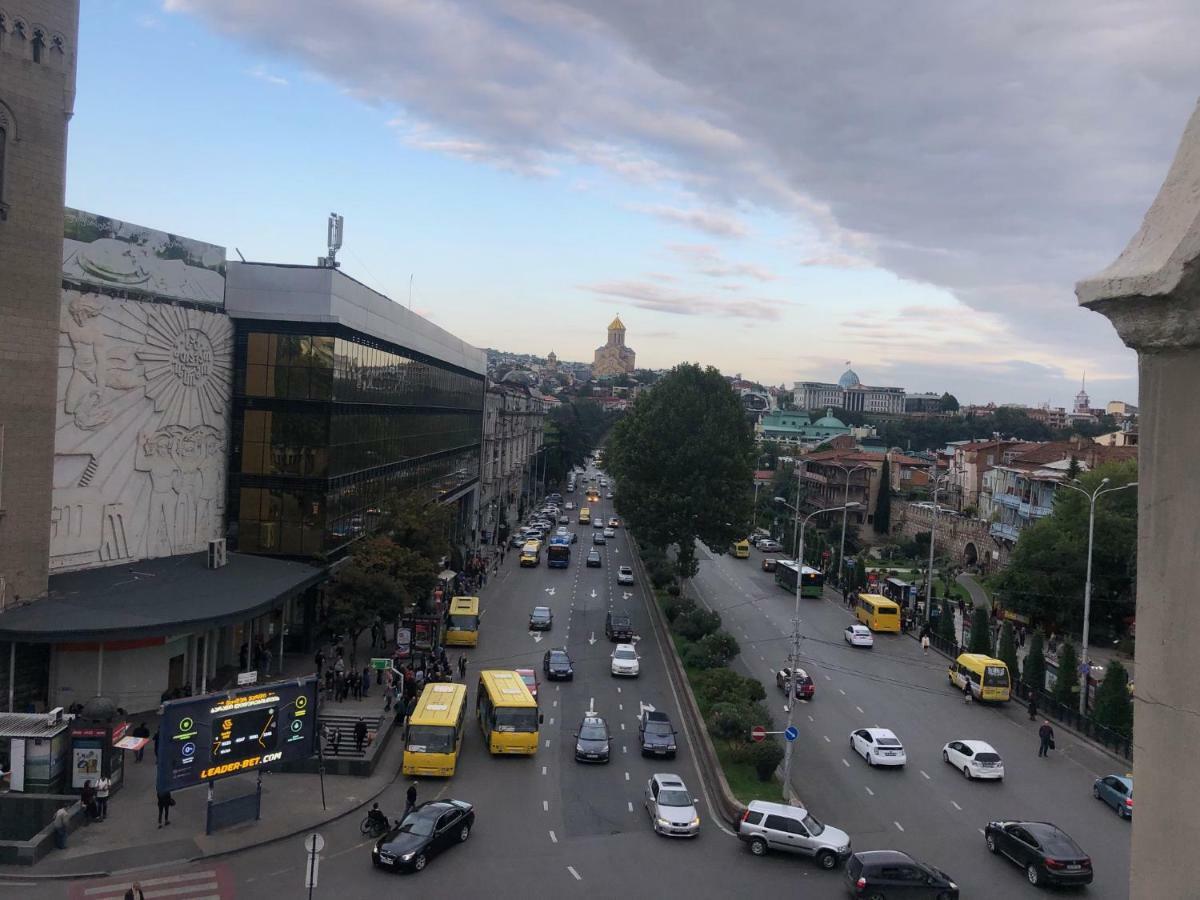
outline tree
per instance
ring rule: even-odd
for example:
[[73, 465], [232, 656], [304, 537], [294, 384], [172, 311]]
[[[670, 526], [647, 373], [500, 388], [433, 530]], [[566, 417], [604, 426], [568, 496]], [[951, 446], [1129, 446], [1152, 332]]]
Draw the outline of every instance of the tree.
[[681, 363], [660, 380], [654, 390], [640, 395], [632, 408], [614, 427], [606, 447], [606, 465], [621, 487], [616, 503], [629, 528], [642, 540], [657, 547], [675, 546], [675, 567], [680, 577], [691, 578], [698, 569], [695, 552], [697, 538], [715, 553], [726, 553], [734, 540], [742, 537], [752, 504], [745, 485], [751, 483], [755, 453], [753, 439], [741, 402], [716, 368]]
[[1132, 736], [1133, 718], [1133, 708], [1128, 689], [1128, 672], [1119, 661], [1113, 660], [1108, 666], [1105, 676], [1097, 690], [1093, 717], [1096, 722], [1127, 737]]
[[949, 600], [944, 597], [941, 601], [941, 610], [938, 621], [937, 630], [937, 636], [950, 643], [957, 643], [958, 637], [955, 632], [953, 609]]
[[890, 460], [885, 457], [880, 476], [873, 525], [874, 531], [878, 534], [887, 535], [890, 531], [890, 503], [891, 499], [890, 478]]
[[960, 404], [956, 397], [948, 392], [944, 392], [939, 402], [939, 407], [942, 412], [958, 412], [960, 408]]
[[986, 608], [979, 606], [975, 606], [972, 613], [971, 628], [969, 643], [969, 652], [986, 654], [990, 655], [993, 650], [991, 632], [988, 612]]
[[1005, 662], [1008, 667], [1011, 679], [1016, 679], [1019, 673], [1019, 663], [1013, 625], [1010, 620], [1006, 620], [1001, 628], [997, 658]]
[[746, 758], [753, 765], [756, 775], [761, 782], [769, 782], [785, 756], [785, 751], [778, 741], [770, 738], [750, 745], [746, 752]]
[[1055, 699], [1064, 704], [1072, 705], [1077, 703], [1078, 685], [1080, 677], [1079, 672], [1079, 658], [1074, 644], [1066, 639], [1059, 650], [1057, 675], [1053, 693]]
[[1045, 686], [1045, 673], [1044, 640], [1041, 631], [1035, 631], [1030, 640], [1030, 649], [1025, 659], [1024, 667], [1021, 673], [1021, 679], [1024, 684], [1033, 689], [1044, 692]]

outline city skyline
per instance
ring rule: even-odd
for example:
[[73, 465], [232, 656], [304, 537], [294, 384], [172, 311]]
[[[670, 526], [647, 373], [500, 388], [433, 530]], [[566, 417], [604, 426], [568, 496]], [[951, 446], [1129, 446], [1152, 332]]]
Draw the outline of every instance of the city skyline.
[[[68, 204], [236, 248], [249, 259], [308, 264], [324, 253], [324, 216], [333, 209], [347, 217], [343, 270], [398, 302], [412, 307], [474, 344], [587, 360], [598, 325], [621, 313], [636, 334], [640, 365], [655, 369], [695, 360], [772, 384], [829, 378], [846, 358], [860, 360], [870, 383], [902, 385], [911, 392], [951, 390], [963, 402], [1067, 402], [1085, 369], [1098, 397], [1136, 398], [1135, 361], [1102, 318], [1076, 307], [1072, 286], [1114, 256], [1159, 183], [1200, 70], [1178, 24], [1196, 15], [1183, 6], [1138, 16], [1138, 29], [1124, 31], [1121, 8], [1070, 5], [1052, 17], [1029, 5], [1006, 8], [986, 32], [921, 11], [826, 17], [795, 11], [749, 20], [717, 5], [704, 20], [680, 25], [665, 4], [652, 10], [614, 5], [592, 10], [523, 3], [382, 9], [374, 4], [343, 3], [336, 23], [306, 4], [171, 0], [163, 4], [82, 10], [82, 45], [107, 49], [82, 55], [67, 180]], [[744, 61], [736, 77], [703, 64], [714, 57]], [[837, 57], [850, 44], [872, 47], [873, 60]], [[675, 52], [666, 36], [683, 28], [687, 50]], [[1121, 33], [1120, 54], [1096, 53]], [[902, 47], [920, 47], [926, 58], [917, 66]], [[926, 95], [931, 79], [957, 88]], [[160, 73], [188, 70], [186, 86]]]

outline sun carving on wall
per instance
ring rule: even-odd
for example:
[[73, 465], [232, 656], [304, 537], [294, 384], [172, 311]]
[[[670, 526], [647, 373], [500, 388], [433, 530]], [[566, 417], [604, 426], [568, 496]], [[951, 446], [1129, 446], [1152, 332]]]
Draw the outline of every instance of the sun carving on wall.
[[194, 426], [204, 424], [222, 427], [230, 392], [231, 372], [232, 325], [227, 319], [180, 307], [168, 306], [153, 309], [147, 318], [145, 341], [137, 356], [145, 365], [146, 380], [145, 395], [154, 401], [155, 411], [164, 415], [164, 423]]

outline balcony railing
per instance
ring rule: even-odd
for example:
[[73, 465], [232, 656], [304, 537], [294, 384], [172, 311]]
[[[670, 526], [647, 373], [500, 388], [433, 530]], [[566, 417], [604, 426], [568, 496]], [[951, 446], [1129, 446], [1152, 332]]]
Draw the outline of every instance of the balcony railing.
[[1019, 507], [1021, 503], [1021, 496], [1002, 493], [993, 494], [993, 502], [999, 505], [1015, 509]]
[[989, 532], [992, 537], [1011, 541], [1015, 542], [1019, 535], [1019, 530], [1015, 526], [1003, 523], [994, 523], [989, 527]]

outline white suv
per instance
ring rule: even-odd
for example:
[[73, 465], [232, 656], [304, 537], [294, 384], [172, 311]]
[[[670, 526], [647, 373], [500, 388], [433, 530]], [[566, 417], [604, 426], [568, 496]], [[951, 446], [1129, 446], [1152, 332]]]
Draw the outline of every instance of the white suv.
[[619, 585], [632, 585], [635, 583], [632, 568], [628, 566], [620, 566], [618, 572], [617, 581]]
[[780, 850], [812, 857], [822, 869], [832, 870], [849, 857], [851, 850], [850, 838], [844, 831], [821, 823], [802, 807], [755, 800], [750, 803], [738, 824], [738, 839], [748, 843], [755, 856], [764, 856], [768, 850]]
[[640, 669], [639, 657], [633, 644], [623, 643], [617, 645], [611, 656], [611, 672], [613, 676], [619, 676], [638, 677]]

